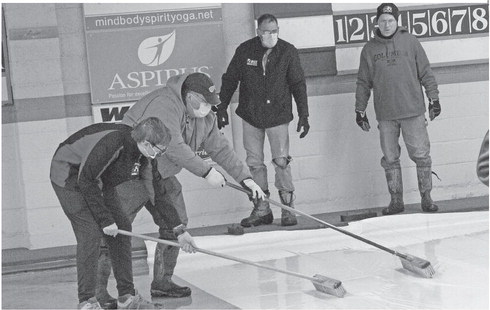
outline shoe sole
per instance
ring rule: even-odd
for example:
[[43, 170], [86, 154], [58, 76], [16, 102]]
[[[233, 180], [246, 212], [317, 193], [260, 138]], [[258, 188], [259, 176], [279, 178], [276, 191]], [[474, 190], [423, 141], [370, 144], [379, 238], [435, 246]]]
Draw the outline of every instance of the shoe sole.
[[295, 222], [285, 223], [281, 222], [281, 226], [293, 226], [297, 225], [297, 221]]
[[104, 303], [99, 302], [100, 306], [104, 309], [116, 309], [118, 308], [117, 303], [117, 299], [112, 300]]
[[192, 292], [191, 291], [180, 294], [169, 292], [160, 291], [156, 290], [151, 290], [151, 296], [154, 297], [166, 297], [177, 298], [181, 298], [190, 296]]

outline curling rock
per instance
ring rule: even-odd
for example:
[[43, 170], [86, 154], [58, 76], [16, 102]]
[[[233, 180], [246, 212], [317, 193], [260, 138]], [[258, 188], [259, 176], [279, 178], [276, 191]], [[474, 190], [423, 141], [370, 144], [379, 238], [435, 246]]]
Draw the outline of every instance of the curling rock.
[[239, 224], [233, 224], [229, 226], [228, 227], [228, 233], [232, 235], [242, 235], [244, 234], [244, 230], [242, 226]]

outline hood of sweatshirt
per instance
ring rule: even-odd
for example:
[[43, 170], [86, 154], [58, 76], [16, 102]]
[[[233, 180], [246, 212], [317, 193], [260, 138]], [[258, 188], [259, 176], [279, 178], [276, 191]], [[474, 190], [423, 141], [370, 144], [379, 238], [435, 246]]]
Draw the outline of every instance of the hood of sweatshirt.
[[182, 91], [182, 86], [184, 82], [189, 75], [190, 74], [182, 74], [180, 75], [172, 76], [172, 77], [168, 79], [166, 85], [185, 107], [184, 99], [183, 101], [181, 89]]
[[381, 35], [378, 28], [374, 33], [374, 37], [373, 41], [376, 43], [381, 44], [385, 46], [386, 55], [389, 55], [389, 51], [392, 50], [392, 51], [396, 51], [396, 42], [398, 41], [399, 37], [403, 35], [404, 33], [408, 33], [408, 30], [404, 27], [398, 26], [397, 30], [395, 32], [390, 38], [386, 38], [382, 36]]

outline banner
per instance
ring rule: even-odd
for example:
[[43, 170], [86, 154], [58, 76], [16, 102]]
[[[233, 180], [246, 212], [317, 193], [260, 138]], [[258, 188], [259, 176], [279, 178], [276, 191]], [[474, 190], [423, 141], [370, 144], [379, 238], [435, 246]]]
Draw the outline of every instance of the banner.
[[[222, 73], [225, 69], [224, 56], [223, 27], [220, 7], [172, 9], [172, 11], [134, 12], [98, 15], [85, 15], [85, 29], [89, 69], [92, 104], [136, 101], [148, 93], [165, 85], [167, 80], [172, 76], [186, 73], [201, 72], [211, 77], [219, 90]], [[85, 3], [84, 8], [91, 5]]]

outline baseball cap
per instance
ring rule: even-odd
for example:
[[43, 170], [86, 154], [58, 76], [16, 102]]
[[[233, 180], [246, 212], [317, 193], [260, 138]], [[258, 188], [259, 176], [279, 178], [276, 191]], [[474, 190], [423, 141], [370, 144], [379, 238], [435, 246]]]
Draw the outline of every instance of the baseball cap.
[[376, 18], [379, 19], [379, 17], [383, 14], [389, 14], [393, 16], [394, 16], [395, 19], [398, 19], [399, 12], [398, 8], [395, 4], [391, 3], [382, 3], [377, 9], [377, 13]]
[[204, 96], [207, 102], [211, 105], [217, 105], [221, 103], [216, 93], [216, 89], [214, 84], [212, 80], [206, 75], [202, 73], [196, 72], [198, 73], [192, 73], [188, 76], [184, 82], [188, 90], [196, 92]]

